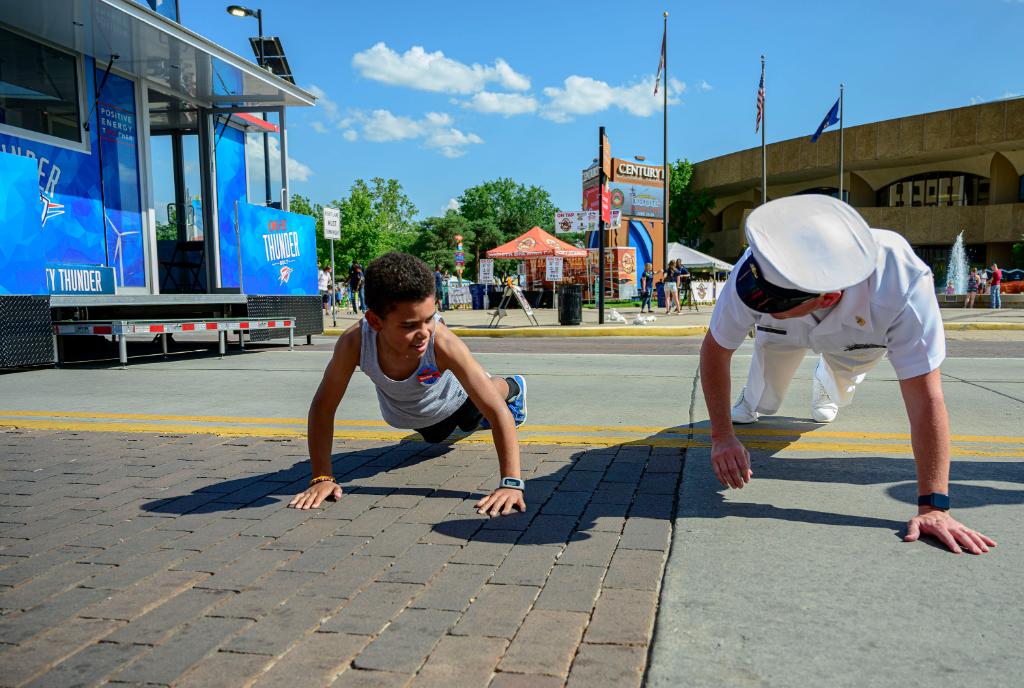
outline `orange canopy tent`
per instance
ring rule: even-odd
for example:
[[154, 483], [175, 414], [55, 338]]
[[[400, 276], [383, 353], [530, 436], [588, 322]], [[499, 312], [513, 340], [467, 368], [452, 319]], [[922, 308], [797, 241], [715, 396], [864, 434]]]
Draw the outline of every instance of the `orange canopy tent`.
[[524, 259], [551, 256], [560, 256], [566, 258], [582, 258], [587, 256], [587, 251], [573, 246], [556, 238], [541, 228], [535, 226], [517, 238], [493, 249], [486, 251], [486, 257], [491, 258]]

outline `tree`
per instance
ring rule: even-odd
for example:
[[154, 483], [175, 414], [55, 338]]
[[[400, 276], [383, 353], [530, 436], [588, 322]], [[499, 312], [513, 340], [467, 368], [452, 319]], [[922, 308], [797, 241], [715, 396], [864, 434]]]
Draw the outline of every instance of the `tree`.
[[459, 198], [459, 214], [471, 222], [480, 231], [493, 225], [495, 231], [488, 234], [488, 239], [494, 238], [496, 242], [485, 249], [512, 239], [536, 225], [553, 232], [554, 216], [557, 209], [552, 202], [547, 191], [537, 186], [528, 187], [509, 178], [499, 178], [465, 190]]
[[1024, 269], [1024, 234], [1022, 234], [1020, 242], [1013, 244], [1011, 256], [1011, 267], [1018, 269]]
[[[453, 273], [455, 270], [454, 253], [457, 243], [454, 236], [463, 236], [464, 247], [476, 237], [469, 222], [454, 210], [448, 210], [444, 216], [427, 218], [420, 222], [418, 235], [410, 248], [411, 252], [422, 259], [432, 268], [437, 264]], [[467, 261], [467, 278], [472, 274], [470, 266]], [[467, 250], [467, 258], [471, 257]]]
[[308, 198], [294, 193], [289, 204], [289, 211], [295, 213], [313, 217], [315, 221], [315, 230], [317, 253], [317, 266], [330, 265], [330, 250], [329, 241], [323, 237], [322, 208], [321, 204], [315, 204]]
[[701, 251], [711, 250], [712, 241], [701, 238], [704, 227], [704, 215], [714, 206], [715, 198], [704, 189], [694, 190], [692, 184], [693, 167], [689, 160], [678, 160], [671, 165], [669, 194], [670, 198], [668, 235], [670, 241], [681, 241], [686, 245]]
[[354, 182], [347, 197], [329, 203], [341, 210], [341, 238], [336, 241], [336, 264], [347, 265], [354, 260], [365, 266], [371, 260], [387, 252], [395, 250], [408, 251], [416, 238], [416, 226], [413, 219], [417, 211], [397, 180], [376, 177], [367, 182], [359, 178]]

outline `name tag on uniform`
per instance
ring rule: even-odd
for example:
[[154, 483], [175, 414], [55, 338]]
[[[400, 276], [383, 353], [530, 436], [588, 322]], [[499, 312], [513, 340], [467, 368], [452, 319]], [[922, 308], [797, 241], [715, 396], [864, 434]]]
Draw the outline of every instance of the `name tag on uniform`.
[[782, 329], [776, 328], [760, 325], [756, 325], [756, 330], [764, 332], [774, 334], [782, 335], [786, 335], [787, 331]]

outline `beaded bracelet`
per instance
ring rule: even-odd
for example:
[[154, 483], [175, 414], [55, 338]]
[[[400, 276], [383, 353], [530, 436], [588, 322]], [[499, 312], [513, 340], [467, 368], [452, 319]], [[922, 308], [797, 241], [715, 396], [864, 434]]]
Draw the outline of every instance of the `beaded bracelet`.
[[335, 478], [330, 475], [323, 475], [321, 476], [317, 476], [310, 480], [309, 487], [311, 487], [319, 483], [328, 481], [332, 482], [336, 482]]

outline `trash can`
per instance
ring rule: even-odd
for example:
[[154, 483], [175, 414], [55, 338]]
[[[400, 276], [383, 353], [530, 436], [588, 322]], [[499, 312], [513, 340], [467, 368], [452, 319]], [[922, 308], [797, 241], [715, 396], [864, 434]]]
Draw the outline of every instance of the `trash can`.
[[659, 309], [667, 307], [665, 297], [664, 282], [660, 282], [655, 285], [656, 287], [656, 297], [657, 305]]
[[474, 284], [469, 287], [471, 292], [472, 310], [480, 310], [484, 309], [484, 302], [487, 285], [479, 284]]
[[583, 292], [582, 285], [576, 284], [567, 284], [558, 286], [558, 297], [559, 301], [558, 316], [560, 325], [580, 325], [582, 321], [582, 300]]

